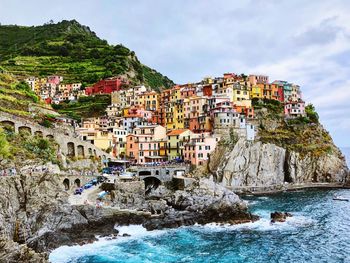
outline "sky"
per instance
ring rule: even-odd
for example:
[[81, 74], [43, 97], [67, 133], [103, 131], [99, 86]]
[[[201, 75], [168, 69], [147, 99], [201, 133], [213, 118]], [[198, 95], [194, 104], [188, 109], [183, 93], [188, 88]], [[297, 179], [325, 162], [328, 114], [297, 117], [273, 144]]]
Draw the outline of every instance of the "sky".
[[331, 134], [336, 144], [342, 147], [350, 147], [350, 0], [344, 0], [245, 0], [238, 1], [232, 0], [167, 0], [80, 0], [68, 1], [26, 0], [0, 0], [0, 24], [38, 25], [48, 22], [75, 19], [82, 24], [89, 26], [100, 37], [107, 40], [111, 44], [122, 44], [135, 51], [140, 61], [167, 76], [178, 84], [200, 81], [205, 76], [220, 76], [226, 72], [269, 75], [271, 80], [284, 80], [301, 85], [305, 102], [314, 104], [324, 126]]

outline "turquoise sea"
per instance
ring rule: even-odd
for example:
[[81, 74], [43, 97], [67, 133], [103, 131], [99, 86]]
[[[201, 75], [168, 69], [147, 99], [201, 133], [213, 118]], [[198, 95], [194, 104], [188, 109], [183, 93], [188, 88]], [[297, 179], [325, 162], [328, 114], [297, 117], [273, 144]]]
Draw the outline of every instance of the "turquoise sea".
[[[85, 246], [61, 247], [52, 252], [50, 256], [51, 262], [107, 263], [118, 262], [235, 262], [350, 262], [350, 202], [338, 201], [333, 201], [334, 194], [350, 198], [350, 190], [302, 190], [302, 191], [283, 193], [260, 197], [246, 196], [242, 198], [249, 202], [251, 211], [261, 216], [260, 220], [256, 222], [233, 226], [226, 225], [222, 226], [211, 224], [203, 226], [182, 227], [178, 229], [163, 230], [147, 232], [142, 226], [117, 227], [121, 233], [129, 233], [132, 237], [121, 237], [115, 240], [102, 240]], [[294, 216], [283, 223], [270, 224], [269, 216], [272, 211], [290, 211]]]

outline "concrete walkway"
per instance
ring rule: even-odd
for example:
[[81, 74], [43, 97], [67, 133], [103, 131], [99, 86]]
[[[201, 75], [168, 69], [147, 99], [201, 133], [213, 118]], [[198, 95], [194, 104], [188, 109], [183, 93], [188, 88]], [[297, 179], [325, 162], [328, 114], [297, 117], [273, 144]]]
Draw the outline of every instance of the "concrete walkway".
[[68, 199], [69, 203], [72, 205], [82, 205], [84, 204], [86, 200], [91, 204], [94, 205], [99, 192], [102, 190], [100, 188], [99, 190], [99, 185], [95, 185], [97, 186], [92, 186], [92, 187], [88, 189], [84, 189], [81, 195], [74, 195], [74, 193], [71, 193]]

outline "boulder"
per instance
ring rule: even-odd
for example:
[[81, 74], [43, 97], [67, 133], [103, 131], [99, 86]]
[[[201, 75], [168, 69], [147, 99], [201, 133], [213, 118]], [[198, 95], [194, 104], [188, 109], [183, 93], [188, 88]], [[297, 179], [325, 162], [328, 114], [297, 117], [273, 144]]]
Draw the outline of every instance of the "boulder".
[[292, 214], [291, 214], [287, 212], [276, 212], [278, 211], [271, 213], [270, 218], [271, 216], [271, 223], [280, 222], [285, 222], [287, 217], [292, 217]]

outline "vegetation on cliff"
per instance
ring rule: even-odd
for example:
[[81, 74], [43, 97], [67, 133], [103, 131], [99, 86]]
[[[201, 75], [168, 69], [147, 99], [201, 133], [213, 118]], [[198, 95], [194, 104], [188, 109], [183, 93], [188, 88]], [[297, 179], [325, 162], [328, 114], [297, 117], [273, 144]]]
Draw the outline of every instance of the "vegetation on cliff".
[[58, 163], [56, 152], [56, 144], [54, 141], [36, 136], [32, 136], [26, 132], [16, 133], [9, 127], [5, 127], [4, 129], [0, 129], [0, 159], [13, 159], [19, 162], [27, 160], [42, 159], [40, 160], [50, 161], [54, 163]]
[[57, 105], [53, 104], [52, 107], [60, 113], [68, 116], [74, 119], [79, 120], [82, 118], [95, 117], [103, 116], [107, 107], [111, 103], [111, 99], [110, 95], [105, 95], [98, 95], [86, 97], [81, 97], [75, 102], [63, 102]]
[[165, 87], [169, 87], [174, 84], [170, 79], [142, 64], [138, 59], [134, 52], [120, 44], [114, 46], [108, 44], [106, 40], [102, 40], [86, 26], [80, 24], [74, 20], [70, 21], [64, 20], [56, 24], [50, 23], [40, 26], [33, 26], [29, 27], [12, 25], [4, 25], [0, 26], [0, 37], [2, 40], [0, 44], [0, 62], [2, 66], [12, 73], [21, 76], [45, 76], [53, 74], [63, 75], [66, 82], [82, 82], [86, 84], [92, 84], [103, 78], [119, 75], [127, 76], [130, 80], [136, 84], [144, 83], [153, 88]]
[[306, 116], [290, 119], [285, 119], [283, 115], [283, 106], [280, 102], [265, 100], [267, 101], [261, 102], [254, 101], [254, 105], [259, 124], [259, 136], [261, 141], [265, 143], [272, 143], [287, 149], [288, 150], [298, 152], [304, 155], [310, 154], [316, 157], [331, 153], [334, 151], [338, 151], [334, 144], [330, 135], [322, 126], [319, 122], [318, 115], [313, 105], [311, 104], [306, 107]]
[[0, 70], [0, 111], [2, 111], [17, 115], [24, 116], [29, 116], [29, 106], [34, 103], [39, 103], [39, 100], [37, 96], [30, 88], [26, 82], [20, 82], [10, 74], [5, 73]]

